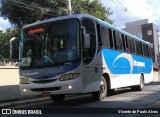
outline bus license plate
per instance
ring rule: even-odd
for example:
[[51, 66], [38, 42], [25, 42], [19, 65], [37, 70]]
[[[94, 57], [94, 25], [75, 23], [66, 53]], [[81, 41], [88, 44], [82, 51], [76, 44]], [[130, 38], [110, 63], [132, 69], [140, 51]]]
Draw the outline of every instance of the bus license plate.
[[51, 92], [42, 92], [41, 95], [44, 96], [50, 96], [51, 94]]

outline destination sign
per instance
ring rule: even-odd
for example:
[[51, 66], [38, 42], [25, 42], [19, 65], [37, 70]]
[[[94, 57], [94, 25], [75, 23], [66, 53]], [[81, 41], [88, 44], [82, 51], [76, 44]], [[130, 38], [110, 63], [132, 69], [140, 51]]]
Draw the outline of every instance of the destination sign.
[[29, 36], [30, 35], [36, 33], [38, 33], [44, 31], [44, 28], [38, 28], [36, 29], [32, 29], [28, 31]]

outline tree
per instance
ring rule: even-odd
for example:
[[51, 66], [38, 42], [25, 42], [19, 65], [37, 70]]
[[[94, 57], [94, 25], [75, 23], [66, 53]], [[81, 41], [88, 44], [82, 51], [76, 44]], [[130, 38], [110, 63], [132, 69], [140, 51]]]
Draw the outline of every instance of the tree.
[[3, 59], [3, 50], [4, 48], [3, 47], [5, 42], [4, 41], [4, 35], [3, 31], [0, 31], [0, 61], [2, 57]]
[[12, 37], [19, 37], [20, 31], [21, 30], [15, 29], [7, 29], [4, 31], [0, 31], [0, 59], [9, 59], [9, 54], [10, 56], [9, 49], [9, 42]]
[[98, 1], [100, 0], [71, 0], [73, 1], [72, 4], [73, 9], [74, 13], [89, 14], [98, 18], [102, 20], [106, 21], [111, 24], [113, 24], [113, 21], [109, 19], [109, 16], [112, 15], [113, 12], [110, 11], [110, 8], [108, 8], [104, 7], [102, 3], [100, 2]]
[[[68, 8], [67, 10], [68, 4], [68, 0], [1, 0], [1, 4], [0, 15], [6, 19], [9, 19], [12, 24], [16, 27], [18, 27], [20, 28], [25, 25], [28, 24], [41, 20], [42, 20], [54, 17], [61, 15], [66, 15], [68, 12]], [[72, 8], [74, 13], [83, 13], [90, 14], [94, 16], [110, 23], [114, 23], [108, 18], [112, 13], [108, 7], [107, 9], [97, 0], [72, 0]]]
[[52, 17], [54, 17], [58, 15], [64, 14], [65, 12], [66, 3], [62, 0], [1, 0], [2, 7], [1, 8], [1, 16], [10, 20], [10, 22], [16, 26], [17, 27], [21, 28], [23, 25], [32, 23], [36, 21], [46, 19]]

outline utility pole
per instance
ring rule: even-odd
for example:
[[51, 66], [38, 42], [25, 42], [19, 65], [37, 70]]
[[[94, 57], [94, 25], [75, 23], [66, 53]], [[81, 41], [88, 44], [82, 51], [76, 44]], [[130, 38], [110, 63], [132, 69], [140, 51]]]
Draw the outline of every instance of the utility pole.
[[72, 12], [71, 1], [72, 0], [68, 0], [68, 3], [69, 13], [71, 16]]

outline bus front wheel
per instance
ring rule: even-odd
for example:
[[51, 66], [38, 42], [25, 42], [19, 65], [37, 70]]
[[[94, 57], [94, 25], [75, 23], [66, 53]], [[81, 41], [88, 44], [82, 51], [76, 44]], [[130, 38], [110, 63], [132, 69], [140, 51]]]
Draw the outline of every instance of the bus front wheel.
[[59, 103], [63, 101], [65, 97], [65, 95], [52, 95], [50, 96], [53, 101], [57, 103]]
[[107, 95], [107, 83], [104, 77], [105, 76], [102, 76], [100, 82], [100, 90], [101, 91], [93, 92], [93, 98], [96, 100], [104, 100]]

